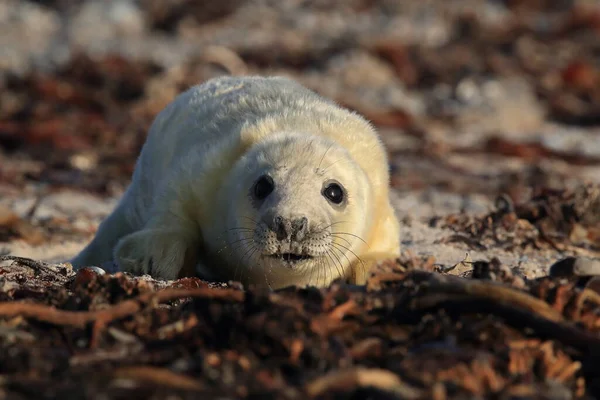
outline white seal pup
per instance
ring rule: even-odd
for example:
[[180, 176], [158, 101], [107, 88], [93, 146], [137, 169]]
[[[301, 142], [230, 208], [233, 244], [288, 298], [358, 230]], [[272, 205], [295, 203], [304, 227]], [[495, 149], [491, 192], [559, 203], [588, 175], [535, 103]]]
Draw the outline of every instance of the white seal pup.
[[243, 283], [278, 288], [290, 285], [326, 286], [338, 277], [357, 284], [364, 283], [371, 266], [382, 259], [397, 257], [400, 250], [399, 225], [389, 199], [389, 175], [387, 155], [373, 127], [361, 116], [337, 105], [290, 79], [281, 77], [220, 77], [193, 87], [181, 94], [156, 116], [136, 164], [131, 183], [114, 211], [101, 223], [94, 239], [71, 261], [75, 268], [114, 260], [121, 270], [166, 279], [195, 275], [205, 279], [221, 281], [237, 280]]

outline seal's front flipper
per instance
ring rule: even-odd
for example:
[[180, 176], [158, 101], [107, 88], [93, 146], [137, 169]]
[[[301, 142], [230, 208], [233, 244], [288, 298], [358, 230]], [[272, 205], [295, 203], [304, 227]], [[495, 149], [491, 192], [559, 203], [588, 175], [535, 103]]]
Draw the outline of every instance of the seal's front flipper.
[[193, 245], [187, 237], [176, 231], [155, 229], [145, 229], [126, 236], [119, 241], [114, 251], [114, 258], [121, 271], [137, 274], [149, 274], [156, 278], [171, 280], [184, 276], [194, 276], [196, 257]]
[[105, 220], [100, 225], [92, 241], [71, 260], [71, 263], [76, 270], [86, 266], [100, 266], [104, 267], [104, 264], [110, 263], [113, 250], [119, 239], [135, 230], [127, 220], [124, 205], [122, 201]]

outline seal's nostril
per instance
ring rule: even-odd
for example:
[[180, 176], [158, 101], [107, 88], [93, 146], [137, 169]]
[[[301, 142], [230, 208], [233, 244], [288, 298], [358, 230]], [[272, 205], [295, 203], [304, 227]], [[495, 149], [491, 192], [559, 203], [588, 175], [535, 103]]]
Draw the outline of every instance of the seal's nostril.
[[273, 223], [271, 228], [273, 232], [277, 235], [278, 240], [289, 240], [293, 238], [299, 241], [303, 239], [305, 235], [308, 230], [308, 219], [305, 217], [297, 218], [292, 220], [281, 216], [277, 216], [273, 218]]
[[294, 235], [295, 233], [296, 240], [302, 240], [304, 237], [308, 229], [308, 220], [305, 216], [301, 218], [297, 219], [293, 222]]
[[276, 234], [278, 239], [281, 240], [288, 239], [291, 235], [291, 223], [287, 220], [280, 216], [276, 216], [274, 219], [273, 230]]
[[307, 219], [306, 217], [301, 217], [303, 218], [297, 219], [294, 223], [297, 233], [299, 231], [302, 231], [306, 229], [308, 220]]

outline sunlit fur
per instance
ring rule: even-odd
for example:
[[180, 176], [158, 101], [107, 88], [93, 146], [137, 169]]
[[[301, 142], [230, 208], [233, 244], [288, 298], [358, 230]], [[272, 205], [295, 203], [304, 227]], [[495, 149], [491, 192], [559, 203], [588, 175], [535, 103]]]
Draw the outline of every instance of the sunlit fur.
[[[386, 153], [374, 129], [360, 116], [340, 107], [289, 79], [277, 77], [223, 77], [193, 87], [179, 96], [158, 115], [152, 126], [135, 168], [131, 183], [116, 209], [100, 226], [95, 238], [72, 262], [74, 266], [98, 265], [113, 258], [122, 270], [134, 273], [148, 273], [158, 278], [170, 279], [195, 273], [202, 277], [218, 280], [238, 280], [244, 283], [276, 288], [294, 284], [324, 286], [339, 277], [362, 284], [373, 262], [399, 254], [399, 227], [388, 197], [389, 176]], [[307, 216], [310, 241], [306, 241], [302, 251], [315, 254], [313, 258], [296, 264], [293, 268], [268, 255], [274, 251], [273, 236], [265, 224], [274, 215]], [[349, 196], [341, 208], [332, 204], [322, 195], [323, 183], [332, 180], [339, 181]], [[275, 181], [275, 190], [260, 205], [252, 196], [253, 183], [265, 172]]]

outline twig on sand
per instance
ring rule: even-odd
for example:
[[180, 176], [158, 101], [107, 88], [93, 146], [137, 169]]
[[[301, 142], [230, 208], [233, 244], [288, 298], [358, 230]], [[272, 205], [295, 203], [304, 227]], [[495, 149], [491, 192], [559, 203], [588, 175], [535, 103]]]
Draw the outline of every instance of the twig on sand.
[[18, 263], [39, 271], [45, 271], [48, 269], [47, 264], [42, 262], [27, 258], [9, 255], [0, 255], [0, 262], [7, 261], [14, 261]]
[[312, 397], [317, 397], [329, 391], [345, 391], [354, 389], [358, 387], [372, 387], [378, 389], [398, 393], [402, 398], [411, 399], [419, 398], [423, 395], [422, 391], [409, 385], [401, 380], [397, 375], [390, 371], [382, 369], [359, 367], [355, 367], [344, 370], [337, 370], [323, 376], [315, 379], [307, 384], [305, 388], [308, 394]]
[[413, 275], [420, 278], [424, 278], [434, 292], [438, 293], [442, 292], [468, 295], [474, 299], [487, 299], [495, 303], [514, 306], [528, 311], [543, 317], [552, 321], [561, 321], [565, 318], [561, 314], [544, 301], [533, 296], [521, 290], [513, 288], [503, 284], [472, 279], [466, 279], [454, 276], [417, 271]]
[[111, 374], [113, 379], [125, 379], [150, 383], [153, 385], [167, 387], [171, 389], [188, 390], [195, 391], [202, 390], [203, 386], [199, 381], [185, 375], [179, 374], [164, 368], [149, 366], [130, 366], [118, 368], [113, 372]]
[[30, 268], [39, 273], [44, 274], [50, 275], [62, 281], [66, 280], [67, 278], [49, 267], [47, 263], [46, 263], [28, 258], [10, 255], [0, 255], [0, 262], [7, 261], [13, 261]]
[[497, 315], [505, 319], [508, 324], [519, 327], [526, 325], [541, 335], [550, 338], [556, 339], [581, 351], [600, 355], [600, 338], [589, 332], [580, 329], [564, 320], [563, 315], [551, 308], [549, 304], [523, 291], [495, 283], [460, 278], [446, 275], [434, 274], [421, 271], [416, 271], [411, 274], [413, 279], [428, 284], [428, 289], [421, 294], [413, 297], [408, 306], [412, 310], [426, 312], [442, 308], [451, 313], [460, 314], [479, 312]]
[[243, 292], [231, 289], [203, 288], [193, 289], [165, 289], [160, 291], [144, 293], [135, 298], [123, 301], [109, 308], [103, 310], [82, 312], [61, 310], [54, 307], [40, 304], [16, 302], [0, 302], [0, 317], [8, 317], [21, 316], [53, 324], [83, 328], [89, 323], [94, 322], [93, 332], [90, 346], [95, 347], [98, 335], [103, 328], [112, 321], [127, 317], [141, 310], [147, 305], [152, 305], [187, 297], [219, 299], [240, 302], [245, 298]]

